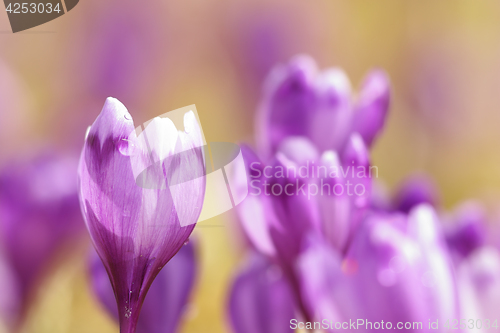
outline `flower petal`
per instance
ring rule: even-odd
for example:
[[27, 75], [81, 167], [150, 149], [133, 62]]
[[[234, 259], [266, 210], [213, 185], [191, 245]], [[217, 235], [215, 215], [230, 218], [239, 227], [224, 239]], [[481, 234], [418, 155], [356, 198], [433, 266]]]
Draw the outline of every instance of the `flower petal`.
[[236, 278], [230, 291], [229, 308], [229, 316], [235, 333], [253, 333], [255, 332], [266, 333], [294, 332], [290, 327], [290, 321], [294, 317], [294, 298], [291, 292], [290, 286], [278, 267], [272, 265], [263, 257], [254, 253], [243, 269]]
[[367, 146], [371, 146], [379, 133], [383, 129], [390, 102], [390, 83], [386, 73], [380, 70], [376, 70], [369, 73], [366, 77], [362, 86], [353, 121], [353, 132], [359, 132]]
[[[148, 295], [145, 299], [138, 322], [138, 332], [143, 333], [171, 333], [175, 332], [179, 325], [183, 313], [188, 300], [189, 295], [194, 283], [196, 269], [195, 256], [195, 249], [192, 241], [188, 243], [179, 250], [179, 251], [160, 272], [151, 286]], [[95, 251], [92, 251], [92, 255], [90, 264], [91, 280], [93, 289], [96, 295], [109, 313], [117, 320], [119, 319], [116, 303], [112, 287], [103, 264]]]

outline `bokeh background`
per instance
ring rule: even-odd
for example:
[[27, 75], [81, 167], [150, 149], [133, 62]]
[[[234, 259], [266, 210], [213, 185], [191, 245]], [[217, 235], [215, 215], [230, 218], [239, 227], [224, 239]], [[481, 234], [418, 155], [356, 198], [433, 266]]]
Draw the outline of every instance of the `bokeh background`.
[[[48, 147], [69, 154], [78, 154], [83, 142], [85, 131], [99, 113], [106, 97], [114, 96], [126, 105], [137, 124], [174, 109], [195, 103], [207, 141], [252, 142], [254, 118], [265, 76], [274, 64], [287, 61], [294, 54], [305, 53], [314, 57], [321, 68], [336, 66], [343, 67], [355, 87], [370, 68], [379, 67], [387, 71], [392, 81], [393, 99], [385, 131], [373, 150], [372, 163], [378, 166], [380, 179], [390, 192], [405, 176], [415, 172], [427, 172], [441, 188], [443, 206], [448, 209], [467, 198], [479, 198], [488, 208], [494, 221], [500, 201], [500, 91], [500, 2], [493, 0], [426, 0], [412, 1], [390, 0], [369, 1], [359, 0], [302, 0], [178, 1], [82, 0], [74, 10], [54, 21], [24, 32], [12, 34], [6, 14], [2, 9], [0, 18], [0, 163], [27, 158]], [[24, 325], [24, 332], [118, 332], [117, 326], [90, 292], [86, 268], [88, 240], [84, 237], [57, 258], [43, 276]], [[200, 269], [192, 299], [182, 325], [182, 332], [229, 332], [225, 311], [229, 284], [242, 255], [240, 239], [233, 237], [234, 212], [228, 212], [197, 227], [194, 232], [199, 241]]]

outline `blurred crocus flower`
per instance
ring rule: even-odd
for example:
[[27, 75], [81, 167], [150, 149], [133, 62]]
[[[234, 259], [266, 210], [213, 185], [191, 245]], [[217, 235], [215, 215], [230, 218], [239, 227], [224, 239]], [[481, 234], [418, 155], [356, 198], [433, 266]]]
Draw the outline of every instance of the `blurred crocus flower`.
[[[183, 246], [179, 251], [164, 267], [153, 282], [149, 290], [149, 296], [145, 299], [137, 325], [137, 332], [146, 333], [172, 333], [177, 331], [183, 314], [184, 314], [189, 297], [195, 281], [196, 268], [195, 247], [192, 241]], [[108, 276], [102, 262], [94, 250], [92, 251], [91, 264], [90, 269], [92, 286], [96, 295], [108, 312], [118, 320], [119, 318], [114, 293]]]
[[24, 311], [33, 289], [34, 284], [38, 282], [42, 271], [54, 257], [56, 251], [79, 235], [84, 229], [84, 224], [82, 220], [78, 201], [76, 172], [78, 159], [49, 153], [45, 153], [27, 162], [9, 164], [0, 173], [0, 227], [3, 247], [6, 259], [14, 271], [20, 291]]
[[260, 115], [257, 126], [258, 142], [264, 156], [269, 157], [275, 153], [283, 139], [289, 136], [307, 136], [321, 152], [329, 149], [341, 152], [350, 135], [354, 132], [359, 133], [367, 146], [371, 146], [378, 133], [383, 129], [390, 100], [390, 92], [389, 81], [385, 73], [379, 70], [372, 71], [366, 77], [357, 98], [353, 98], [350, 81], [344, 72], [338, 68], [334, 68], [319, 72], [314, 61], [306, 56], [297, 56], [285, 65], [277, 66], [271, 73], [266, 83], [264, 91], [265, 95], [260, 107]]
[[290, 327], [290, 320], [295, 317], [295, 299], [288, 281], [281, 272], [280, 268], [272, 263], [265, 257], [256, 253], [252, 253], [244, 267], [238, 274], [234, 281], [230, 292], [229, 305], [229, 315], [234, 333], [252, 333], [257, 332], [268, 333], [294, 332]]
[[161, 269], [177, 252], [189, 238], [201, 211], [205, 191], [203, 141], [200, 128], [193, 112], [184, 114], [184, 132], [178, 131], [169, 118], [154, 118], [140, 135], [136, 134], [132, 118], [125, 107], [116, 99], [108, 98], [100, 114], [87, 133], [79, 167], [79, 189], [80, 201], [86, 224], [97, 252], [103, 262], [112, 284], [118, 306], [121, 332], [135, 332], [140, 310], [149, 287]]
[[406, 178], [400, 185], [393, 200], [393, 209], [407, 213], [414, 207], [424, 203], [437, 207], [440, 201], [439, 192], [436, 185], [430, 177], [424, 174], [416, 174]]
[[286, 276], [298, 301], [297, 306], [304, 318], [311, 318], [300, 297], [301, 287], [295, 268], [308, 237], [323, 237], [337, 251], [344, 253], [367, 209], [370, 205], [371, 183], [369, 148], [378, 133], [383, 127], [389, 103], [389, 83], [386, 75], [377, 70], [369, 74], [357, 100], [353, 98], [349, 80], [342, 70], [332, 68], [319, 74], [313, 59], [303, 56], [299, 56], [291, 60], [289, 64], [276, 67], [268, 79], [257, 125], [257, 133], [260, 149], [256, 152], [247, 147], [242, 148], [251, 187], [249, 195], [237, 208], [242, 227], [254, 248], [278, 263]]
[[449, 224], [446, 229], [446, 238], [448, 245], [453, 252], [458, 254], [461, 257], [465, 257], [469, 255], [475, 250], [485, 245], [486, 243], [486, 236], [487, 230], [486, 226], [487, 218], [485, 210], [478, 202], [469, 201], [462, 204], [458, 207], [450, 219]]
[[[356, 234], [346, 256], [342, 258], [325, 243], [315, 240], [303, 254], [299, 262], [303, 285], [303, 298], [317, 318], [327, 318], [335, 322], [358, 318], [363, 319], [362, 327], [365, 332], [378, 331], [372, 324], [383, 321], [395, 328], [398, 322], [421, 322], [424, 330], [428, 329], [429, 320], [442, 323], [444, 319], [457, 318], [458, 304], [455, 278], [452, 269], [452, 264], [438, 224], [437, 215], [429, 205], [422, 205], [412, 210], [408, 216], [397, 214], [393, 215], [377, 214], [370, 216]], [[444, 331], [443, 325], [439, 325], [440, 331]]]
[[[253, 192], [238, 206], [238, 212], [244, 230], [257, 250], [278, 260], [286, 270], [291, 269], [300, 250], [303, 237], [312, 232], [319, 232], [320, 228], [319, 214], [316, 204], [304, 190], [310, 183], [310, 179], [301, 177], [297, 174], [299, 167], [306, 167], [302, 162], [316, 159], [316, 152], [307, 139], [303, 140], [299, 138], [295, 141], [292, 137], [287, 145], [278, 153], [269, 165], [264, 165], [249, 147], [244, 146], [243, 154], [250, 176]], [[295, 170], [292, 172], [278, 175], [273, 172], [280, 169]]]
[[[315, 146], [305, 137], [289, 137], [284, 139], [277, 153], [269, 165], [264, 164], [249, 147], [244, 146], [243, 153], [252, 189], [251, 193], [238, 207], [237, 211], [243, 227], [251, 242], [260, 252], [279, 259], [284, 264], [291, 267], [303, 244], [303, 239], [310, 233], [322, 233], [336, 249], [343, 251], [370, 203], [371, 184], [369, 154], [363, 139], [355, 132], [348, 140], [341, 156], [332, 150], [326, 151], [320, 156]], [[358, 176], [359, 167], [364, 171], [364, 175]], [[318, 171], [318, 167], [324, 167], [325, 172]], [[302, 173], [305, 177], [301, 177], [301, 172], [307, 169], [307, 173]], [[332, 177], [332, 170], [339, 170]], [[287, 170], [283, 174], [278, 170]]]

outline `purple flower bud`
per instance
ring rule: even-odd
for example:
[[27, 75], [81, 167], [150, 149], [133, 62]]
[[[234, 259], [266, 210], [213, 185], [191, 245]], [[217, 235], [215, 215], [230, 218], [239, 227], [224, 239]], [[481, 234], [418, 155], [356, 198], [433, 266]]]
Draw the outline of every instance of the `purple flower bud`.
[[124, 106], [116, 99], [108, 98], [101, 113], [88, 131], [79, 165], [79, 185], [81, 206], [90, 236], [111, 280], [118, 306], [121, 331], [125, 333], [134, 333], [142, 304], [150, 285], [163, 266], [172, 258], [188, 239], [201, 212], [205, 192], [203, 141], [199, 126], [193, 113], [189, 112], [184, 115], [185, 132], [177, 131], [172, 121], [167, 118], [154, 118], [140, 135], [136, 135], [132, 118]]
[[273, 265], [262, 256], [254, 253], [250, 258], [246, 265], [238, 275], [235, 280], [230, 292], [229, 307], [229, 315], [232, 326], [235, 333], [252, 333], [257, 332], [268, 333], [294, 332], [290, 327], [290, 319], [295, 318], [294, 311], [294, 298], [290, 286], [278, 266]]
[[316, 82], [316, 96], [317, 100], [315, 112], [310, 112], [311, 122], [309, 130], [309, 135], [316, 146], [321, 151], [332, 149], [339, 151], [343, 148], [351, 132], [352, 114], [352, 94], [350, 81], [344, 71], [338, 68], [332, 68], [324, 71], [318, 75]]
[[[195, 252], [193, 242], [190, 242], [182, 247], [176, 255], [170, 260], [160, 272], [150, 287], [148, 295], [145, 299], [137, 325], [137, 331], [141, 333], [171, 333], [176, 332], [188, 301], [189, 296], [194, 283], [196, 267]], [[91, 279], [94, 292], [109, 313], [119, 320], [115, 297], [109, 278], [103, 265], [96, 252], [92, 250], [91, 265]]]
[[407, 179], [402, 182], [394, 198], [394, 209], [407, 213], [414, 207], [420, 204], [426, 203], [436, 207], [440, 201], [439, 197], [439, 193], [435, 183], [427, 175], [421, 174], [417, 174], [407, 178]]
[[[55, 254], [62, 246], [67, 245], [84, 231], [84, 226], [78, 201], [76, 172], [77, 166], [77, 160], [70, 157], [63, 157], [52, 154], [43, 154], [27, 162], [10, 164], [3, 169], [0, 174], [0, 224], [2, 243], [5, 253], [6, 261], [11, 265], [20, 288], [21, 301], [25, 302], [29, 299], [35, 285], [39, 281], [41, 272], [53, 258]], [[28, 305], [22, 304], [23, 308]]]
[[358, 132], [363, 138], [367, 146], [371, 146], [374, 140], [382, 129], [383, 129], [390, 102], [390, 86], [389, 79], [385, 73], [379, 69], [368, 74], [362, 86], [359, 98], [356, 107], [353, 123], [353, 132]]
[[288, 64], [277, 66], [271, 73], [264, 88], [264, 97], [260, 109], [260, 113], [257, 123], [257, 137], [264, 156], [267, 160], [276, 153], [280, 144], [287, 136], [307, 136], [321, 153], [326, 150], [342, 151], [350, 135], [355, 132], [359, 133], [367, 146], [371, 146], [377, 135], [383, 128], [389, 105], [390, 94], [389, 80], [385, 73], [379, 70], [371, 72], [366, 78], [361, 90], [357, 103], [353, 104], [353, 95], [350, 82], [346, 74], [340, 68], [333, 68], [319, 72], [313, 59], [306, 56], [296, 56]]
[[[268, 165], [262, 164], [254, 153], [246, 145], [242, 149], [244, 158], [248, 169], [250, 185], [250, 192], [243, 202], [237, 207], [238, 215], [246, 234], [255, 248], [262, 253], [273, 257], [290, 269], [295, 257], [299, 254], [303, 238], [310, 232], [319, 232], [319, 216], [314, 199], [307, 190], [310, 179], [301, 177], [298, 169], [302, 166], [307, 169], [307, 163], [311, 162], [307, 158], [311, 153], [306, 142], [297, 138], [289, 138], [283, 147], [284, 151], [277, 154], [273, 162]], [[286, 156], [287, 152], [295, 160], [304, 164], [297, 164]], [[280, 170], [284, 172], [279, 174]]]
[[476, 249], [486, 244], [486, 214], [483, 208], [479, 203], [469, 202], [462, 205], [458, 208], [454, 218], [452, 218], [452, 225], [449, 226], [446, 235], [446, 239], [448, 244], [451, 249], [457, 252], [460, 256], [465, 257], [472, 253]]
[[288, 136], [297, 136], [308, 135], [311, 122], [311, 113], [315, 112], [316, 104], [316, 99], [314, 87], [314, 82], [317, 69], [313, 59], [306, 56], [297, 56], [291, 60], [289, 64], [276, 67], [271, 73], [266, 83], [264, 100], [261, 106], [261, 112], [259, 121], [257, 137], [264, 154], [268, 158], [274, 155], [281, 141]]
[[[319, 189], [314, 178], [302, 176], [306, 173], [301, 170], [309, 170], [306, 176], [310, 176], [310, 168], [313, 161], [308, 160], [304, 156], [310, 156], [311, 151], [303, 148], [305, 143], [300, 140], [294, 140], [289, 148], [296, 153], [293, 157], [295, 161], [288, 159], [284, 152], [278, 152], [272, 165], [272, 170], [277, 170], [272, 176], [264, 181], [268, 182], [267, 193], [265, 200], [269, 200], [272, 211], [269, 215], [273, 217], [268, 223], [270, 233], [278, 258], [287, 270], [292, 270], [294, 263], [302, 248], [305, 238], [308, 234], [320, 232], [320, 217], [315, 198]], [[279, 170], [286, 170], [283, 175], [278, 174]]]
[[[303, 298], [317, 317], [343, 321], [355, 318], [363, 319], [363, 331], [375, 332], [376, 328], [364, 325], [368, 322], [391, 322], [394, 329], [397, 322], [422, 322], [423, 328], [427, 328], [429, 319], [433, 321], [456, 318], [458, 307], [455, 281], [449, 256], [438, 226], [437, 218], [431, 207], [422, 205], [414, 209], [407, 218], [402, 215], [371, 215], [359, 229], [344, 258], [340, 259], [337, 253], [324, 242], [314, 242], [304, 253], [299, 261], [299, 267], [302, 274]], [[440, 332], [445, 332], [440, 324]]]

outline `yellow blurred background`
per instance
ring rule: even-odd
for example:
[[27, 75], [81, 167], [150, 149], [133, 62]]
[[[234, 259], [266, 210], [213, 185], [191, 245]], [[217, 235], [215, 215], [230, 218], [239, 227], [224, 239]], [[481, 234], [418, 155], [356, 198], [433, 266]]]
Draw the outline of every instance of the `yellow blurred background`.
[[[106, 97], [114, 96], [126, 105], [137, 125], [168, 111], [192, 104], [196, 105], [207, 141], [252, 142], [254, 117], [265, 74], [275, 62], [284, 62], [297, 53], [305, 53], [314, 57], [321, 68], [341, 66], [356, 87], [369, 69], [379, 66], [388, 72], [392, 82], [393, 98], [386, 129], [376, 144], [372, 157], [382, 181], [391, 189], [412, 172], [423, 171], [434, 177], [442, 192], [443, 204], [447, 209], [470, 197], [483, 199], [494, 215], [500, 195], [500, 68], [500, 2], [493, 0], [426, 0], [412, 1], [390, 0], [302, 0], [178, 1], [82, 0], [71, 12], [51, 22], [24, 32], [12, 34], [5, 11], [0, 14], [0, 98], [4, 100], [0, 118], [1, 160], [29, 154], [46, 145], [77, 152], [82, 146], [85, 130], [99, 113]], [[90, 292], [85, 267], [87, 241], [83, 242], [58, 262], [44, 280], [23, 331], [41, 333], [117, 332], [118, 328]], [[228, 286], [242, 256], [241, 246], [233, 231], [234, 214], [229, 212], [197, 227], [195, 233], [199, 241], [200, 274], [181, 332], [229, 332], [225, 310]], [[7, 93], [4, 77], [14, 77], [20, 94]]]

